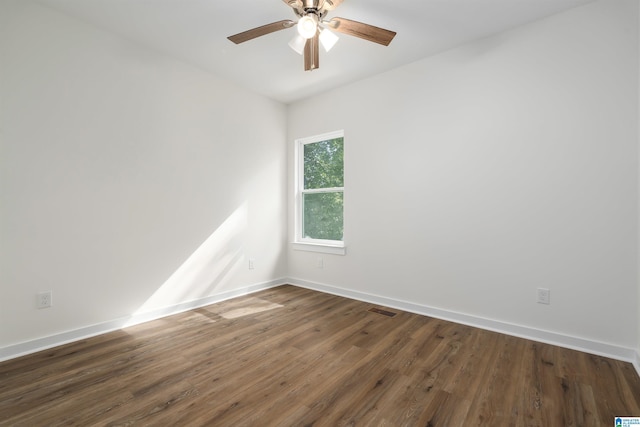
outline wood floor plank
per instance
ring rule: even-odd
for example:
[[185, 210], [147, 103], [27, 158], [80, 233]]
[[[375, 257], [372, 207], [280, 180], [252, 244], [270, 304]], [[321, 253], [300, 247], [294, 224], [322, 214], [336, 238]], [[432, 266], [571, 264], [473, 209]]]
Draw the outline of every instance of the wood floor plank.
[[[640, 379], [631, 364], [331, 295], [292, 286], [282, 286], [0, 363], [0, 426], [120, 425], [259, 426], [465, 426], [587, 426], [610, 425], [615, 415], [640, 416]], [[397, 313], [392, 317], [368, 310], [373, 307]]]

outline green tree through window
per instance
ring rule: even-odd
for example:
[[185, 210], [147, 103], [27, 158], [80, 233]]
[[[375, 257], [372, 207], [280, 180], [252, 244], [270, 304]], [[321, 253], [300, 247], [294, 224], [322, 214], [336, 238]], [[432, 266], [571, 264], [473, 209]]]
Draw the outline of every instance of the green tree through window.
[[335, 138], [311, 141], [302, 143], [302, 181], [301, 198], [302, 206], [301, 237], [305, 239], [343, 241], [344, 161], [344, 138], [340, 136]]

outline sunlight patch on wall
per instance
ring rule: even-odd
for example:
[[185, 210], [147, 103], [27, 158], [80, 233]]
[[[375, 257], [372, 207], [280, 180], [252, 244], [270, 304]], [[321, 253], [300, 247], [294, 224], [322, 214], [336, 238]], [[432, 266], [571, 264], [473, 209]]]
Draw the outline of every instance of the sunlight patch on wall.
[[248, 224], [248, 209], [246, 201], [234, 211], [163, 284], [147, 300], [134, 314], [134, 316], [155, 310], [199, 299], [213, 294], [216, 289], [224, 285], [242, 265], [244, 257], [243, 241]]

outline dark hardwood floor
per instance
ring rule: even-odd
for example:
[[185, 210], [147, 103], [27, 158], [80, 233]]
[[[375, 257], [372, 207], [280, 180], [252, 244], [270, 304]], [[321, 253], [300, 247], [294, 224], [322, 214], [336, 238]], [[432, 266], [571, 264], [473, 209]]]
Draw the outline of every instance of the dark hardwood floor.
[[373, 305], [291, 286], [283, 286], [5, 362], [0, 363], [0, 424], [4, 426], [112, 425], [209, 426], [612, 426], [614, 416], [640, 416], [640, 379], [631, 364], [387, 308], [397, 314], [392, 317], [369, 311]]

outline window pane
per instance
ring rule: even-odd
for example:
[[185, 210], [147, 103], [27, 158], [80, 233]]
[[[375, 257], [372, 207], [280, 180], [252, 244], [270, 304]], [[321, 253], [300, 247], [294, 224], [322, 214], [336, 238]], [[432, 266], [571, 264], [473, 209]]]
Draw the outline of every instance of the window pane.
[[343, 160], [344, 154], [344, 150], [343, 137], [333, 139], [304, 145], [304, 189], [312, 189], [342, 187], [344, 186], [344, 164]]
[[343, 241], [343, 192], [330, 192], [328, 193], [323, 193], [303, 194], [303, 222], [302, 237], [306, 238]]

